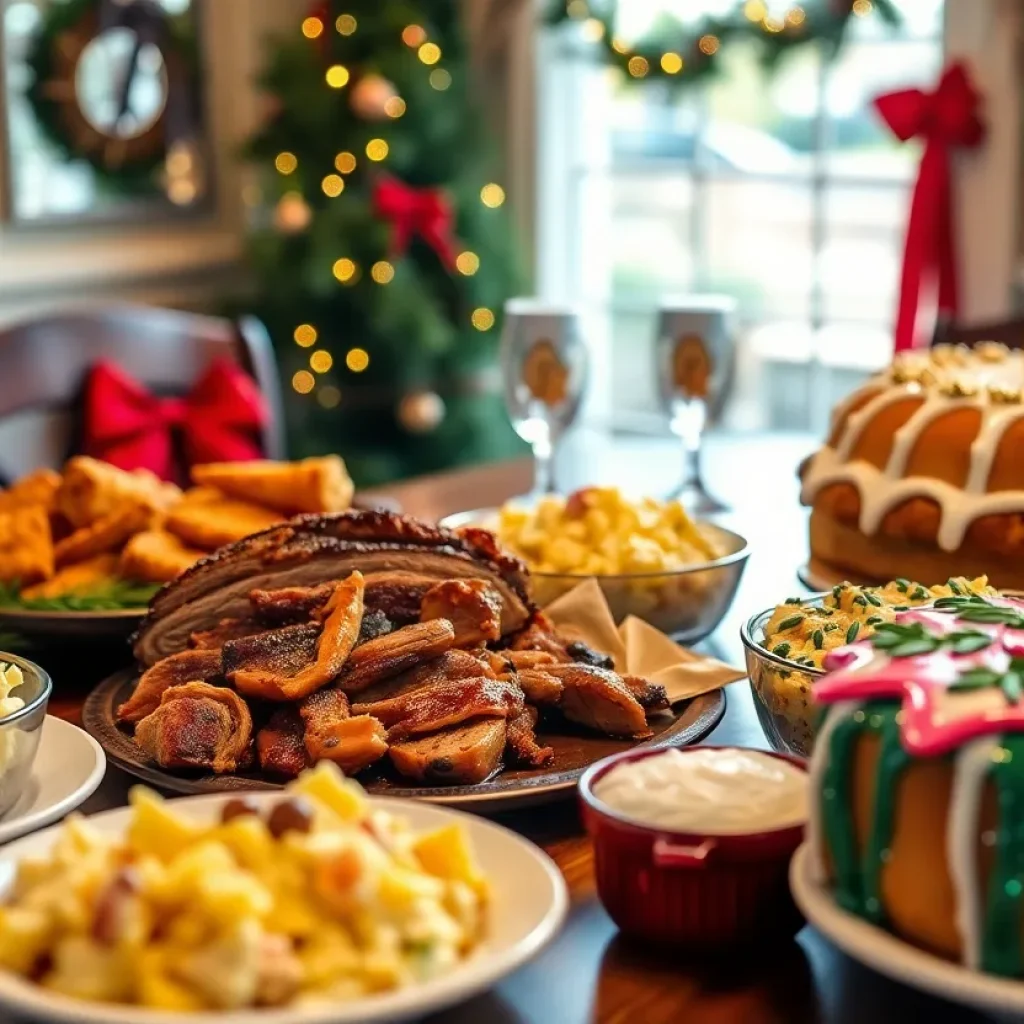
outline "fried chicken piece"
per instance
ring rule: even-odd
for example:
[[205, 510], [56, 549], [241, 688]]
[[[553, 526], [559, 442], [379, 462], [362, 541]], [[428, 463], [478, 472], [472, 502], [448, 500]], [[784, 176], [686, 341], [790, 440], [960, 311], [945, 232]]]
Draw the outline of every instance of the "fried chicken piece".
[[560, 703], [563, 695], [564, 687], [561, 681], [549, 672], [539, 669], [524, 669], [504, 677], [520, 686], [526, 699], [530, 704], [543, 706], [547, 705], [554, 706]]
[[[317, 643], [315, 659], [292, 672], [277, 666], [258, 668], [225, 668], [229, 679], [243, 696], [276, 701], [288, 701], [301, 699], [326, 685], [339, 675], [349, 658], [358, 637], [363, 611], [364, 580], [358, 571], [337, 586], [322, 612], [324, 624]], [[256, 643], [257, 637], [235, 643]]]
[[[193, 632], [189, 638], [189, 644], [191, 648], [201, 650], [215, 649], [219, 650], [229, 642], [250, 637], [267, 631], [263, 625], [247, 618], [224, 618], [213, 629]], [[314, 636], [319, 637], [318, 629]]]
[[207, 682], [221, 675], [221, 651], [217, 649], [187, 650], [163, 659], [144, 672], [130, 698], [118, 707], [116, 714], [117, 720], [123, 723], [138, 722], [157, 709], [165, 692], [172, 688], [191, 682]]
[[326, 513], [343, 511], [350, 507], [354, 488], [343, 461], [337, 454], [294, 462], [258, 460], [241, 463], [213, 463], [193, 467], [191, 475], [196, 484], [215, 488], [231, 497], [247, 501], [291, 515], [299, 513]]
[[295, 706], [280, 707], [272, 714], [266, 726], [258, 732], [256, 739], [257, 754], [261, 768], [266, 772], [290, 778], [297, 777], [310, 763], [304, 740], [305, 726]]
[[653, 683], [643, 678], [634, 676], [622, 676], [623, 681], [627, 687], [643, 708], [648, 712], [667, 710], [670, 706], [665, 687], [662, 685]]
[[329, 600], [340, 581], [335, 580], [310, 587], [297, 586], [273, 590], [253, 590], [249, 596], [255, 618], [269, 625], [282, 625], [308, 621], [314, 612], [322, 608]]
[[175, 485], [163, 482], [155, 474], [143, 469], [127, 472], [109, 464], [86, 456], [76, 456], [66, 463], [56, 498], [56, 507], [75, 528], [86, 526], [116, 511], [126, 503], [145, 505], [155, 511], [164, 511], [181, 498], [181, 491]]
[[248, 503], [227, 498], [215, 490], [201, 488], [187, 492], [181, 501], [168, 513], [165, 524], [167, 530], [192, 547], [210, 552], [274, 525], [283, 519], [280, 513]]
[[127, 502], [89, 524], [79, 528], [55, 545], [54, 551], [55, 565], [61, 566], [80, 561], [102, 553], [119, 550], [132, 536], [145, 530], [150, 526], [154, 513], [146, 504]]
[[424, 661], [436, 658], [453, 647], [455, 634], [451, 623], [439, 618], [429, 622], [407, 626], [355, 648], [349, 657], [340, 684], [347, 693], [354, 693], [367, 688], [372, 684], [392, 677]]
[[144, 752], [162, 767], [167, 769], [206, 768], [220, 774], [233, 772], [247, 759], [252, 735], [252, 721], [248, 706], [233, 690], [200, 682], [190, 682], [165, 691], [157, 708], [136, 725], [135, 739]]
[[388, 727], [388, 742], [398, 742], [411, 736], [429, 733], [475, 718], [486, 717], [512, 718], [521, 713], [524, 703], [522, 690], [512, 684], [479, 677], [445, 681], [386, 700], [353, 705], [352, 712], [357, 715], [371, 715]]
[[455, 631], [455, 646], [468, 647], [482, 645], [500, 638], [502, 607], [500, 595], [485, 580], [471, 579], [467, 580], [449, 580], [438, 583], [424, 594], [421, 605], [420, 618], [424, 622], [437, 619], [446, 619], [452, 623]]
[[389, 750], [391, 761], [400, 774], [417, 782], [451, 786], [477, 784], [485, 781], [500, 768], [507, 737], [507, 724], [504, 718], [487, 718], [448, 728], [434, 734], [392, 745]]
[[81, 562], [61, 568], [48, 580], [23, 589], [20, 596], [26, 600], [54, 598], [74, 594], [88, 593], [109, 582], [117, 576], [118, 558], [116, 554], [102, 554]]
[[54, 555], [49, 517], [45, 508], [41, 506], [28, 506], [0, 513], [0, 580], [28, 585], [51, 578], [54, 574]]
[[124, 578], [153, 583], [164, 583], [172, 580], [205, 556], [205, 552], [187, 546], [177, 537], [162, 529], [149, 529], [138, 533], [129, 539], [121, 554], [120, 572]]
[[638, 739], [649, 737], [653, 732], [648, 728], [644, 709], [621, 677], [609, 670], [574, 664], [551, 665], [545, 670], [561, 681], [564, 687], [560, 708], [567, 719], [606, 734]]
[[44, 507], [48, 513], [55, 509], [57, 491], [61, 483], [61, 475], [49, 468], [43, 468], [32, 472], [15, 482], [11, 487], [0, 493], [0, 512], [7, 512], [19, 508], [38, 505]]
[[509, 718], [507, 724], [507, 743], [517, 764], [537, 768], [550, 764], [554, 757], [554, 750], [550, 747], [542, 747], [538, 744], [535, 732], [538, 715], [536, 708], [527, 706], [517, 716]]
[[548, 653], [559, 662], [568, 663], [573, 660], [567, 650], [568, 642], [561, 637], [548, 617], [541, 612], [535, 612], [527, 626], [516, 635], [510, 645], [510, 651], [515, 652], [535, 651]]

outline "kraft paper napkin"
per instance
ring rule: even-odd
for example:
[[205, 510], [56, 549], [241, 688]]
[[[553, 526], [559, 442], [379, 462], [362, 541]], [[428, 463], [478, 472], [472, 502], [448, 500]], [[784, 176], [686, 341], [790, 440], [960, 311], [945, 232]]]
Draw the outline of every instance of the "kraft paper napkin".
[[745, 677], [746, 672], [731, 667], [716, 659], [699, 655], [680, 646], [654, 627], [634, 616], [630, 616], [617, 627], [597, 579], [588, 579], [543, 609], [560, 632], [571, 640], [580, 641], [600, 652], [610, 654], [619, 673], [640, 676], [665, 687], [669, 701], [673, 703], [713, 691]]

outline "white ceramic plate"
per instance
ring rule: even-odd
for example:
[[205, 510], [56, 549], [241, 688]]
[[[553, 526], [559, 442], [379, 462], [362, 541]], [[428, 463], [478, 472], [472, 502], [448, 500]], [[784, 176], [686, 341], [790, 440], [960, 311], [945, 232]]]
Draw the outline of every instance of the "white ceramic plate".
[[82, 803], [95, 792], [105, 774], [106, 759], [102, 749], [92, 737], [74, 725], [52, 716], [47, 716], [43, 723], [39, 745], [26, 789], [13, 808], [0, 818], [0, 845], [57, 821]]
[[909, 986], [977, 1009], [1004, 1014], [1024, 1012], [1024, 982], [977, 973], [911, 945], [888, 932], [844, 911], [836, 905], [830, 893], [813, 879], [809, 847], [805, 843], [794, 856], [790, 871], [790, 884], [795, 901], [810, 923], [845, 953], [880, 973]]
[[[177, 1014], [79, 1001], [49, 993], [14, 976], [0, 972], [0, 1019], [21, 1015], [42, 1021], [75, 1024], [362, 1024], [415, 1018], [461, 1002], [493, 985], [535, 956], [560, 928], [568, 906], [567, 890], [559, 869], [540, 849], [503, 827], [469, 815], [411, 801], [375, 798], [373, 803], [407, 819], [416, 831], [430, 830], [457, 821], [468, 831], [481, 867], [493, 883], [487, 937], [473, 955], [446, 976], [413, 988], [345, 1003], [300, 1008], [224, 1013]], [[0, 895], [9, 886], [14, 864], [22, 858], [46, 855], [59, 830], [53, 827], [14, 843], [0, 851]], [[196, 821], [216, 821], [221, 808], [234, 794], [184, 798], [174, 802], [179, 812]], [[123, 808], [90, 817], [90, 823], [105, 834], [122, 834], [130, 818], [131, 808]], [[282, 799], [280, 793], [253, 793], [256, 802], [269, 807]]]

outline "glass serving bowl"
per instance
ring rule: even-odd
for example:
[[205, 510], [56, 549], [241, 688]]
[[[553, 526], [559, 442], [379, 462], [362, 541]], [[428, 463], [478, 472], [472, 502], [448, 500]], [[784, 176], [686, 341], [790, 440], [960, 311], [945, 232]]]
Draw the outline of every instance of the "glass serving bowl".
[[[544, 607], [591, 577], [598, 581], [617, 624], [630, 615], [637, 616], [681, 643], [692, 644], [709, 635], [719, 624], [731, 605], [749, 557], [749, 545], [744, 537], [714, 524], [699, 522], [699, 526], [716, 540], [727, 553], [718, 559], [664, 572], [590, 576], [583, 574], [530, 573], [532, 597], [538, 606]], [[471, 525], [493, 530], [497, 523], [498, 509], [482, 509], [456, 514], [441, 520], [440, 525], [451, 530]]]
[[[813, 749], [817, 712], [811, 693], [814, 681], [824, 675], [823, 669], [806, 667], [772, 653], [763, 646], [765, 627], [776, 610], [770, 608], [751, 617], [741, 628], [741, 639], [745, 649], [746, 666], [757, 714], [768, 739], [775, 750], [808, 758]], [[825, 594], [809, 595], [801, 604], [820, 605]]]
[[0, 719], [0, 816], [10, 810], [28, 787], [32, 765], [37, 751], [52, 689], [52, 680], [41, 667], [30, 661], [5, 652], [0, 652], [0, 663], [19, 666], [23, 675], [23, 684], [11, 693], [25, 701], [24, 707], [14, 713]]

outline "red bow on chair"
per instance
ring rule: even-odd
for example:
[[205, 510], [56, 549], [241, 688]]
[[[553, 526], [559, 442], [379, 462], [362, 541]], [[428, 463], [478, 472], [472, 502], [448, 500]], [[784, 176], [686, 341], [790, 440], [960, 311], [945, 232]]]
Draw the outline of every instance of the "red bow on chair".
[[959, 299], [952, 199], [951, 152], [954, 147], [974, 148], [984, 139], [985, 128], [979, 114], [981, 99], [970, 82], [965, 66], [957, 62], [945, 70], [935, 91], [928, 93], [915, 89], [897, 91], [875, 98], [875, 107], [901, 142], [917, 137], [924, 141], [924, 150], [914, 191], [907, 229], [895, 339], [896, 352], [915, 347], [921, 288], [926, 278], [935, 278], [939, 316], [955, 317], [959, 308]]
[[406, 252], [413, 237], [418, 234], [433, 250], [449, 270], [454, 269], [456, 256], [453, 234], [454, 216], [449, 200], [442, 191], [435, 189], [416, 189], [393, 177], [383, 176], [377, 181], [373, 195], [373, 204], [377, 216], [393, 223], [391, 247], [393, 258], [398, 258]]
[[98, 362], [91, 371], [84, 391], [84, 452], [127, 470], [145, 467], [167, 481], [176, 478], [175, 438], [180, 438], [188, 466], [208, 462], [251, 460], [263, 456], [256, 436], [268, 417], [264, 400], [253, 380], [230, 362], [220, 359], [213, 361], [188, 396], [181, 398], [158, 398], [114, 364]]

